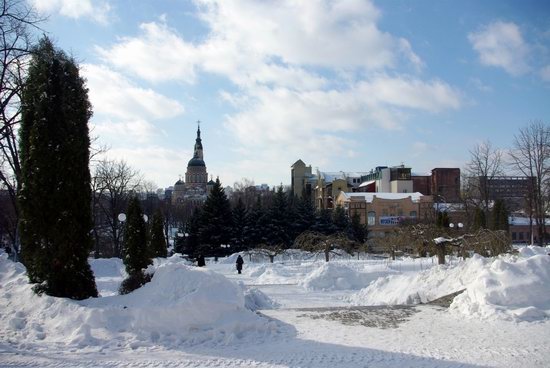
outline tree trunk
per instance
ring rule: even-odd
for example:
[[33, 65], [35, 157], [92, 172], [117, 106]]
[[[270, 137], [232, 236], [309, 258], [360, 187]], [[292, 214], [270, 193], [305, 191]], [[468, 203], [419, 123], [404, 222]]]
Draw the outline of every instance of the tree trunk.
[[275, 255], [269, 255], [270, 263], [274, 263], [274, 259]]
[[438, 264], [440, 265], [445, 264], [445, 261], [446, 247], [444, 243], [442, 244], [438, 244], [437, 246]]
[[328, 251], [326, 251], [324, 252], [325, 256], [325, 262], [329, 262], [329, 258], [330, 252]]

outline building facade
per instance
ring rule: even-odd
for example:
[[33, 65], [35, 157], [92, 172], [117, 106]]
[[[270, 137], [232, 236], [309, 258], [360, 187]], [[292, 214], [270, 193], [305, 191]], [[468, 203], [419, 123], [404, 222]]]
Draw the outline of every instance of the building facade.
[[334, 202], [340, 192], [349, 192], [356, 191], [359, 187], [361, 183], [361, 177], [368, 173], [360, 172], [323, 172], [317, 171], [316, 178], [316, 183], [314, 189], [315, 206], [317, 210], [326, 209], [332, 209], [336, 206]]
[[369, 231], [369, 237], [384, 236], [397, 226], [404, 221], [416, 221], [432, 215], [433, 211], [433, 200], [431, 196], [425, 196], [420, 193], [390, 193], [342, 192], [337, 196], [336, 205], [343, 207], [350, 217], [359, 215], [362, 224], [366, 224]]
[[302, 198], [304, 195], [311, 196], [317, 180], [316, 175], [313, 174], [311, 165], [308, 166], [300, 159], [291, 166], [291, 187], [292, 195]]

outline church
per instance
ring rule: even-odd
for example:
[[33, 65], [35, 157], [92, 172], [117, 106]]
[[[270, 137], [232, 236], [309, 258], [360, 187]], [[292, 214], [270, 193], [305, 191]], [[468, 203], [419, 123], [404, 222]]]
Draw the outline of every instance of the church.
[[194, 206], [202, 205], [206, 200], [207, 196], [214, 184], [213, 180], [208, 181], [208, 175], [207, 173], [203, 155], [203, 150], [200, 127], [200, 122], [196, 122], [198, 123], [197, 135], [194, 147], [194, 155], [188, 163], [185, 178], [185, 182], [180, 179], [175, 183], [172, 195], [172, 204], [177, 205], [190, 204]]

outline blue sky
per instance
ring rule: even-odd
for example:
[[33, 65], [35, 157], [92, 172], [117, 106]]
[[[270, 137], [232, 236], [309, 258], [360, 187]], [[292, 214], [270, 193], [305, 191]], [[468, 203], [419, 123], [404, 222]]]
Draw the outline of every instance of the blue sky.
[[125, 160], [162, 188], [173, 184], [185, 171], [192, 154], [197, 120], [201, 120], [201, 126], [207, 171], [228, 186], [244, 177], [272, 185], [290, 183], [290, 165], [299, 159], [323, 171], [368, 171], [376, 166], [405, 164], [420, 173], [436, 167], [463, 167], [469, 158], [469, 148], [487, 139], [501, 149], [509, 148], [518, 129], [537, 119], [550, 124], [550, 3], [546, 1], [377, 1], [355, 0], [252, 1], [234, 0], [28, 0], [37, 10], [49, 16], [42, 28], [80, 63], [89, 88], [94, 111], [91, 125], [100, 142], [110, 145], [109, 157]]

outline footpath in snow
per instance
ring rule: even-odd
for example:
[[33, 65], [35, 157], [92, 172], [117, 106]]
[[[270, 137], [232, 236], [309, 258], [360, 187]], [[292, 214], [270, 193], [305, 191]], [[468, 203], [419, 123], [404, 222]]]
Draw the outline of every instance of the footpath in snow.
[[[201, 269], [188, 264], [182, 258], [157, 259], [151, 269], [155, 274], [151, 282], [135, 292], [122, 296], [115, 293], [126, 272], [119, 259], [90, 260], [102, 297], [79, 301], [35, 295], [27, 281], [24, 265], [8, 261], [6, 254], [0, 254], [0, 367], [335, 367], [392, 367], [396, 366], [449, 367], [496, 366], [505, 367], [547, 367], [550, 363], [550, 260], [549, 248], [523, 247], [518, 254], [491, 258], [473, 257], [465, 261], [454, 259], [449, 265], [437, 266], [433, 259], [406, 258], [398, 260], [340, 258], [327, 263], [317, 260], [310, 254], [295, 251], [272, 264], [245, 255], [245, 269], [241, 276], [234, 269], [234, 255]], [[448, 309], [420, 304], [463, 289]], [[398, 304], [407, 307], [389, 307]]]

